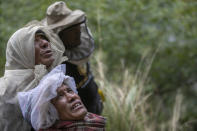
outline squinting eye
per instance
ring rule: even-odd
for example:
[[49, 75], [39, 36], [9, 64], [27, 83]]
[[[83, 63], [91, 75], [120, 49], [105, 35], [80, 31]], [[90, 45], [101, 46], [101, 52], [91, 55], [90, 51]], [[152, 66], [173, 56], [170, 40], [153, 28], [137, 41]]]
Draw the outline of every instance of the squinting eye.
[[65, 95], [63, 93], [59, 93], [61, 94], [58, 94], [57, 98], [60, 99]]
[[41, 38], [42, 39], [47, 41], [50, 42], [48, 38], [46, 36], [42, 35]]
[[69, 88], [68, 93], [74, 93], [74, 92], [71, 88], [70, 90]]
[[35, 37], [35, 41], [39, 41], [40, 37], [41, 36], [37, 35]]
[[41, 38], [41, 40], [45, 40], [49, 42], [50, 42], [48, 38], [44, 35], [36, 35], [35, 37], [35, 41], [39, 41]]

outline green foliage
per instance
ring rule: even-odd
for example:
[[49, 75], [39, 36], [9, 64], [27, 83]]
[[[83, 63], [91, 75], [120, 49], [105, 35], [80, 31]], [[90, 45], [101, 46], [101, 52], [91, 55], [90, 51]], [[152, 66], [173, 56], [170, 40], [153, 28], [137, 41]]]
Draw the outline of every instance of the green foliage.
[[171, 112], [169, 118], [164, 120], [161, 116], [161, 112], [163, 112], [165, 108], [163, 109], [162, 105], [159, 99], [152, 107], [150, 103], [152, 93], [146, 93], [146, 87], [151, 86], [147, 79], [147, 73], [149, 72], [152, 62], [147, 63], [147, 67], [142, 71], [140, 71], [136, 74], [131, 73], [128, 69], [123, 69], [121, 74], [117, 72], [114, 74], [118, 74], [121, 82], [114, 81], [110, 81], [108, 77], [106, 77], [105, 72], [106, 68], [102, 62], [103, 53], [100, 51], [96, 53], [95, 58], [96, 62], [95, 68], [97, 69], [95, 73], [97, 74], [97, 81], [103, 91], [105, 98], [103, 115], [107, 117], [107, 131], [159, 131], [163, 130], [170, 131], [182, 130], [186, 129], [187, 130], [191, 130], [191, 127], [186, 127], [183, 125], [187, 122], [180, 123], [180, 117], [182, 113], [182, 110], [185, 106], [182, 101], [183, 101], [183, 96], [179, 91], [176, 95], [176, 99], [173, 102], [173, 107], [168, 108]]
[[[197, 1], [193, 0], [153, 0], [149, 1], [145, 0], [71, 0], [73, 1], [64, 0], [71, 9], [80, 9], [86, 12], [88, 20], [88, 24], [94, 36], [96, 45], [96, 52], [102, 49], [105, 59], [105, 63], [108, 68], [106, 75], [108, 79], [121, 83], [120, 77], [118, 73], [123, 71], [125, 67], [133, 73], [138, 73], [138, 70], [143, 71], [146, 67], [149, 60], [142, 62], [141, 61], [150, 54], [157, 52], [151, 67], [148, 79], [152, 85], [145, 89], [147, 93], [153, 93], [150, 100], [151, 104], [156, 105], [159, 101], [163, 107], [163, 111], [156, 116], [162, 120], [167, 120], [172, 113], [172, 105], [175, 99], [175, 95], [178, 90], [184, 95], [184, 101], [186, 104], [184, 111], [180, 119], [183, 123], [186, 121], [194, 121], [197, 117], [196, 108], [197, 104], [195, 100], [197, 92], [197, 88], [196, 84], [197, 78], [197, 59], [195, 58], [197, 55], [196, 45], [197, 27], [196, 23], [197, 19]], [[56, 0], [6, 0], [1, 2], [0, 9], [0, 42], [0, 76], [2, 76], [4, 71], [6, 43], [11, 35], [18, 29], [24, 26], [28, 22], [35, 19], [40, 20], [44, 18], [47, 7]], [[91, 60], [95, 65], [95, 59]]]

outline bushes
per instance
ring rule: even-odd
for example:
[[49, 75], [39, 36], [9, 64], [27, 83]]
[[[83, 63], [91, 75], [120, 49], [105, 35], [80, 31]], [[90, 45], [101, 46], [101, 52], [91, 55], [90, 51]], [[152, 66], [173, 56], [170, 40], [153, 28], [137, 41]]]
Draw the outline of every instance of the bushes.
[[154, 95], [153, 92], [146, 93], [146, 88], [152, 84], [146, 80], [148, 80], [147, 75], [150, 69], [151, 63], [152, 62], [148, 63], [146, 68], [142, 73], [141, 71], [136, 74], [131, 73], [126, 69], [120, 74], [119, 72], [115, 72], [116, 76], [119, 76], [120, 82], [114, 81], [110, 81], [108, 77], [106, 77], [105, 72], [106, 68], [102, 62], [102, 52], [99, 51], [94, 58], [97, 61], [95, 67], [97, 72], [95, 72], [97, 77], [97, 81], [103, 91], [105, 95], [104, 108], [103, 114], [107, 119], [107, 131], [157, 131], [168, 130], [175, 131], [187, 129], [191, 129], [191, 127], [187, 127], [183, 124], [181, 124], [179, 120], [183, 111], [182, 110], [186, 106], [182, 103], [183, 97], [180, 92], [176, 94], [176, 98], [173, 102], [173, 106], [169, 109], [172, 113], [169, 113], [170, 117], [164, 119], [161, 114], [166, 110], [162, 107], [161, 100], [157, 100], [157, 102], [153, 105], [151, 97]]
[[[88, 24], [95, 38], [96, 48], [95, 52], [102, 50], [105, 58], [104, 63], [107, 68], [105, 75], [108, 80], [117, 82], [116, 86], [121, 85], [120, 75], [126, 68], [132, 74], [143, 71], [146, 67], [150, 59], [144, 59], [157, 51], [156, 55], [150, 69], [148, 80], [151, 84], [149, 85], [145, 85], [145, 92], [152, 94], [148, 100], [154, 108], [158, 103], [160, 103], [164, 112], [160, 113], [158, 117], [161, 121], [166, 120], [172, 115], [172, 110], [178, 89], [183, 95], [183, 103], [185, 103], [184, 112], [180, 117], [180, 122], [193, 121], [197, 116], [195, 100], [196, 94], [197, 68], [196, 70], [197, 60], [196, 42], [197, 30], [196, 23], [197, 19], [196, 15], [197, 9], [197, 2], [194, 0], [187, 1], [183, 0], [153, 0], [149, 1], [145, 0], [82, 0], [73, 0], [71, 1], [66, 1], [71, 9], [81, 9], [86, 12], [88, 20]], [[0, 28], [1, 32], [0, 37], [1, 42], [0, 47], [0, 75], [3, 75], [5, 60], [5, 50], [6, 44], [10, 36], [19, 28], [25, 25], [29, 21], [36, 19], [40, 20], [44, 17], [47, 6], [56, 0], [47, 1], [37, 0], [26, 1], [22, 0], [17, 1], [7, 0], [1, 2], [1, 7]], [[106, 85], [111, 86], [112, 82], [106, 83]], [[93, 63], [97, 62], [92, 58]], [[142, 58], [146, 61], [141, 62]]]

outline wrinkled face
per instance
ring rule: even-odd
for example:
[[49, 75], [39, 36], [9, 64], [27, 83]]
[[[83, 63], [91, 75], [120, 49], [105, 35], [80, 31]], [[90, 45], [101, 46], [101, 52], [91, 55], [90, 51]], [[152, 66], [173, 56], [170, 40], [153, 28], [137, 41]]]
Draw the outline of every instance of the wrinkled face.
[[75, 47], [80, 44], [80, 33], [81, 35], [80, 26], [81, 25], [77, 25], [69, 28], [63, 29], [65, 30], [60, 31], [59, 36], [62, 41], [64, 44], [66, 49], [70, 49], [74, 47]]
[[54, 59], [52, 55], [53, 55], [49, 41], [45, 35], [44, 33], [38, 32], [40, 33], [36, 33], [35, 36], [35, 65], [42, 64], [46, 65], [48, 67], [53, 63]]
[[87, 110], [83, 104], [79, 96], [75, 93], [74, 92], [71, 88], [64, 84], [62, 84], [62, 86], [57, 89], [57, 97], [53, 98], [51, 101], [51, 102], [55, 107], [56, 108], [59, 115], [60, 120], [80, 120], [84, 119], [85, 115], [87, 114]]

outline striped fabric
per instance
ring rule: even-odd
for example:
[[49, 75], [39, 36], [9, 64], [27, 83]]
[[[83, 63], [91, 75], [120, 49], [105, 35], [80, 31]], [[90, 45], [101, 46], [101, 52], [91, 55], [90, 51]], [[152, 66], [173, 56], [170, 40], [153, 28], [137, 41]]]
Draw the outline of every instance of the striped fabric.
[[96, 115], [96, 114], [91, 113], [87, 113], [87, 114], [84, 119], [85, 120], [77, 121], [58, 121], [55, 125], [48, 129], [42, 129], [38, 131], [105, 131], [105, 127], [106, 119], [104, 117]]

